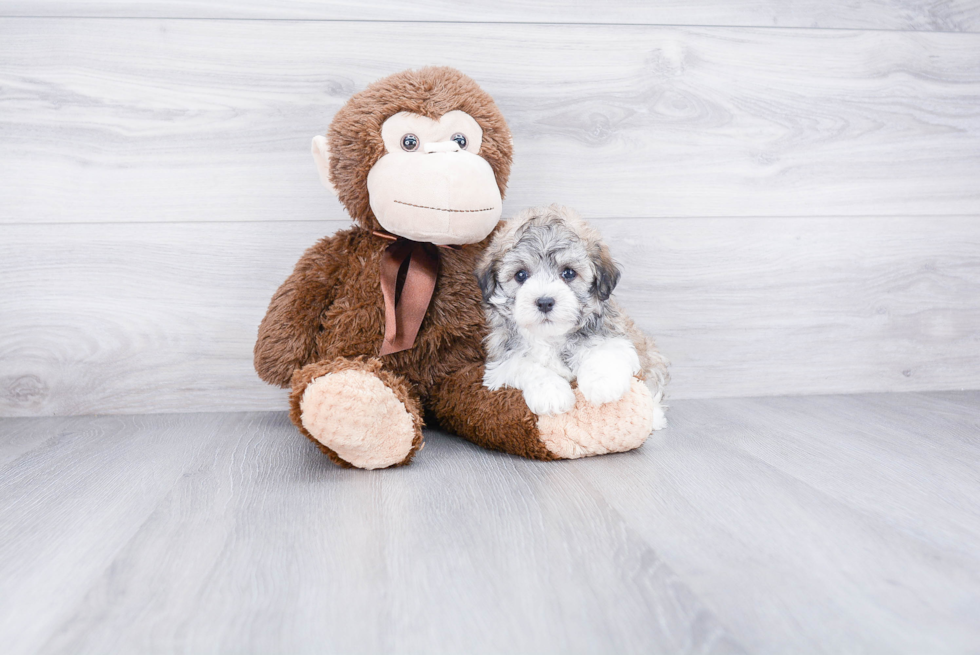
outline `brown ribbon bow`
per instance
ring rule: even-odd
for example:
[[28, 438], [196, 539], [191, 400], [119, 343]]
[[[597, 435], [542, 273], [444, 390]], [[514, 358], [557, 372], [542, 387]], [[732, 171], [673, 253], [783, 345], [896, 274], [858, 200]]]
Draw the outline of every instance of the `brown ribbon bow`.
[[376, 236], [395, 241], [383, 253], [381, 263], [381, 285], [385, 306], [385, 334], [380, 353], [384, 355], [410, 349], [413, 345], [433, 294], [439, 267], [439, 254], [431, 245], [380, 232], [374, 231]]

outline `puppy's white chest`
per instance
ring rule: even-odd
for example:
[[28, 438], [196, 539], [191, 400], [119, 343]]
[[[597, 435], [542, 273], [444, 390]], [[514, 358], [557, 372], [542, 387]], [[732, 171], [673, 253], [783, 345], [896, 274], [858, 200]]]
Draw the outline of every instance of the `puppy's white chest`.
[[531, 339], [527, 341], [529, 348], [525, 355], [527, 359], [548, 369], [556, 373], [570, 382], [574, 377], [572, 370], [562, 361], [560, 350], [560, 344], [541, 339]]

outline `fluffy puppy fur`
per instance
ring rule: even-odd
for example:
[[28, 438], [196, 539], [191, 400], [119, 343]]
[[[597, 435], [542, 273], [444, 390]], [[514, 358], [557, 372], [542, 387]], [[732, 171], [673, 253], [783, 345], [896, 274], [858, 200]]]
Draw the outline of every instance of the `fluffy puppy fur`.
[[508, 387], [522, 390], [527, 406], [537, 414], [558, 414], [571, 410], [577, 400], [571, 384], [574, 380], [587, 401], [597, 405], [619, 400], [629, 390], [633, 375], [645, 379], [659, 406], [667, 379], [667, 364], [654, 345], [619, 308], [611, 296], [621, 274], [597, 232], [569, 208], [554, 206], [525, 210], [498, 230], [483, 257], [477, 271], [490, 331], [485, 340], [487, 359], [484, 383], [491, 390]]

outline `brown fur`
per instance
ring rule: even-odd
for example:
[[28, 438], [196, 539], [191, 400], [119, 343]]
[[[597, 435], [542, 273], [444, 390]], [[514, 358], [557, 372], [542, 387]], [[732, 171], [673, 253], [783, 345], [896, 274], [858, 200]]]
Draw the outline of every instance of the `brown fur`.
[[[363, 356], [378, 358], [384, 332], [384, 307], [379, 274], [381, 255], [391, 242], [356, 227], [323, 239], [303, 255], [293, 273], [275, 294], [260, 329], [255, 351], [257, 372], [265, 381], [282, 386], [290, 384], [294, 371], [310, 363]], [[403, 376], [413, 384], [426, 405], [435, 383], [467, 364], [483, 361], [482, 337], [487, 330], [480, 303], [480, 293], [472, 272], [477, 258], [490, 239], [458, 250], [440, 249], [440, 269], [432, 299], [413, 348], [381, 357], [386, 369]]]
[[527, 409], [520, 390], [507, 388], [492, 392], [483, 386], [484, 363], [471, 364], [442, 380], [433, 397], [433, 410], [443, 426], [483, 447], [534, 459], [551, 460], [558, 458], [538, 439], [537, 417]]
[[[352, 367], [373, 371], [397, 394], [413, 417], [419, 432], [404, 465], [421, 446], [421, 408], [430, 409], [441, 424], [480, 445], [538, 459], [554, 459], [540, 441], [535, 418], [514, 389], [492, 392], [482, 386], [486, 324], [480, 302], [481, 295], [473, 271], [490, 238], [457, 250], [439, 248], [440, 270], [431, 302], [412, 349], [379, 357], [384, 331], [384, 306], [379, 274], [381, 255], [390, 242], [371, 233], [380, 227], [370, 209], [366, 181], [367, 173], [385, 150], [379, 133], [384, 120], [400, 111], [410, 111], [436, 119], [448, 111], [459, 109], [469, 113], [485, 130], [480, 154], [491, 164], [503, 195], [511, 163], [511, 139], [506, 123], [490, 97], [466, 76], [449, 68], [431, 68], [392, 75], [359, 92], [337, 113], [329, 131], [331, 177], [341, 200], [359, 226], [322, 239], [302, 256], [291, 275], [277, 291], [260, 326], [254, 353], [256, 370], [264, 381], [282, 386], [291, 385], [291, 419], [308, 438], [313, 438], [302, 426], [299, 402], [307, 385], [318, 376]], [[314, 440], [333, 461], [348, 466], [337, 454]]]
[[[539, 441], [535, 415], [526, 408], [519, 391], [508, 389], [491, 392], [482, 385], [486, 323], [480, 303], [480, 292], [473, 271], [490, 238], [459, 250], [440, 249], [440, 270], [432, 300], [412, 349], [379, 357], [384, 331], [384, 308], [378, 272], [382, 253], [390, 242], [357, 227], [323, 239], [304, 254], [290, 277], [275, 294], [260, 328], [255, 350], [255, 364], [260, 376], [269, 383], [291, 387], [291, 418], [305, 436], [312, 439], [300, 422], [299, 403], [306, 385], [320, 375], [352, 367], [351, 361], [371, 362], [369, 370], [391, 374], [381, 378], [401, 398], [415, 418], [419, 414], [418, 405], [429, 409], [443, 426], [483, 446], [538, 459], [554, 459]], [[316, 442], [336, 462], [346, 464], [334, 453]], [[419, 449], [421, 438], [405, 462]]]

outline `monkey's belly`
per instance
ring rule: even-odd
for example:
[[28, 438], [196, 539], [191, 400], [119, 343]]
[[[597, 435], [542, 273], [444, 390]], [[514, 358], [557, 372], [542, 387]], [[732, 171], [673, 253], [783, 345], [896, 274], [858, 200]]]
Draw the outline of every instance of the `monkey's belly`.
[[338, 357], [355, 357], [363, 355], [376, 356], [380, 349], [384, 334], [384, 317], [383, 306], [375, 307], [349, 307], [342, 301], [335, 304], [322, 315], [320, 323], [320, 330], [316, 339], [317, 351], [321, 360], [332, 359]]

